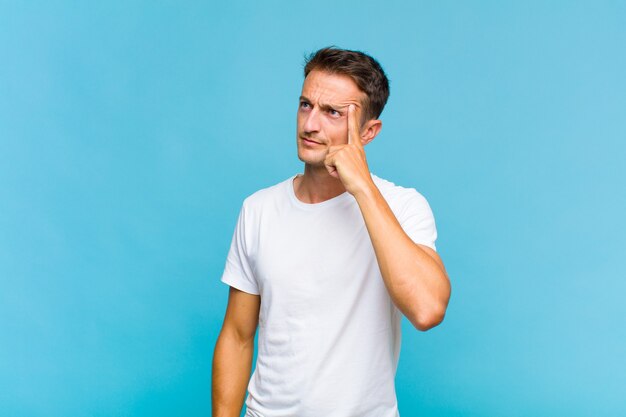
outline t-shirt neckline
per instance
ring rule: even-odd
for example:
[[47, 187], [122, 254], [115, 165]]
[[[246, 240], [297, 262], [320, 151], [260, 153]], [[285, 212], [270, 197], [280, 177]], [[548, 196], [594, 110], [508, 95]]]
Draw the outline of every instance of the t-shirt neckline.
[[330, 199], [317, 203], [305, 203], [298, 199], [295, 193], [294, 184], [294, 180], [301, 174], [296, 174], [286, 181], [287, 189], [290, 199], [294, 205], [300, 208], [308, 210], [316, 210], [329, 207], [333, 207], [344, 202], [344, 201], [348, 201], [352, 197], [350, 193], [346, 191]]

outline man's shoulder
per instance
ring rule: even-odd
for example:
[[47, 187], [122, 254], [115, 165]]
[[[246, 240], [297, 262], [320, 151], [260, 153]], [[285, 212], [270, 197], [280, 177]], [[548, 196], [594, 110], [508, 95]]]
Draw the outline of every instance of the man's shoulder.
[[429, 247], [436, 250], [435, 242], [437, 238], [437, 234], [433, 212], [426, 198], [415, 189], [399, 186], [389, 181], [372, 176], [376, 185], [394, 213], [403, 228], [410, 238], [415, 242]]
[[400, 204], [404, 204], [412, 202], [417, 202], [422, 203], [426, 202], [426, 198], [414, 188], [401, 186], [372, 174], [372, 179], [389, 204], [396, 202]]
[[293, 180], [293, 176], [276, 184], [261, 189], [257, 191], [245, 198], [243, 205], [246, 209], [259, 209], [268, 204], [273, 204], [282, 199], [288, 198], [288, 187]]

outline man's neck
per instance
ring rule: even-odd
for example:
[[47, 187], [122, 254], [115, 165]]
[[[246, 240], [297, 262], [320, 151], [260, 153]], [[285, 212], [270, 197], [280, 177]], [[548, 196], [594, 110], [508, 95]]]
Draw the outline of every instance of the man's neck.
[[325, 167], [315, 167], [305, 164], [304, 173], [295, 178], [293, 184], [296, 197], [301, 201], [305, 203], [312, 204], [319, 203], [335, 197], [347, 191], [340, 180], [330, 175]]

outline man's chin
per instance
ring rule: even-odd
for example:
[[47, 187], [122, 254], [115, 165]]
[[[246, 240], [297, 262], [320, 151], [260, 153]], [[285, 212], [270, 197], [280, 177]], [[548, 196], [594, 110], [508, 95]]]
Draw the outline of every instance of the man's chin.
[[314, 160], [310, 158], [306, 158], [302, 157], [299, 154], [298, 159], [301, 161], [307, 166], [311, 168], [321, 168], [325, 167], [324, 162], [323, 160]]
[[299, 150], [298, 153], [298, 159], [308, 165], [313, 166], [324, 166], [325, 155], [319, 155], [319, 153], [316, 155], [312, 155], [308, 152]]

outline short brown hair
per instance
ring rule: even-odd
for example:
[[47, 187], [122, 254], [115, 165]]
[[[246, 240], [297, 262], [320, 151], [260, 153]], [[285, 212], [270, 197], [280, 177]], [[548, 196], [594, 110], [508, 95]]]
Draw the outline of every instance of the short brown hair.
[[304, 74], [305, 78], [313, 70], [325, 71], [334, 74], [348, 75], [366, 95], [366, 101], [364, 104], [364, 120], [377, 119], [381, 114], [389, 96], [389, 81], [380, 64], [372, 57], [360, 51], [345, 50], [332, 46], [318, 50], [305, 58]]

